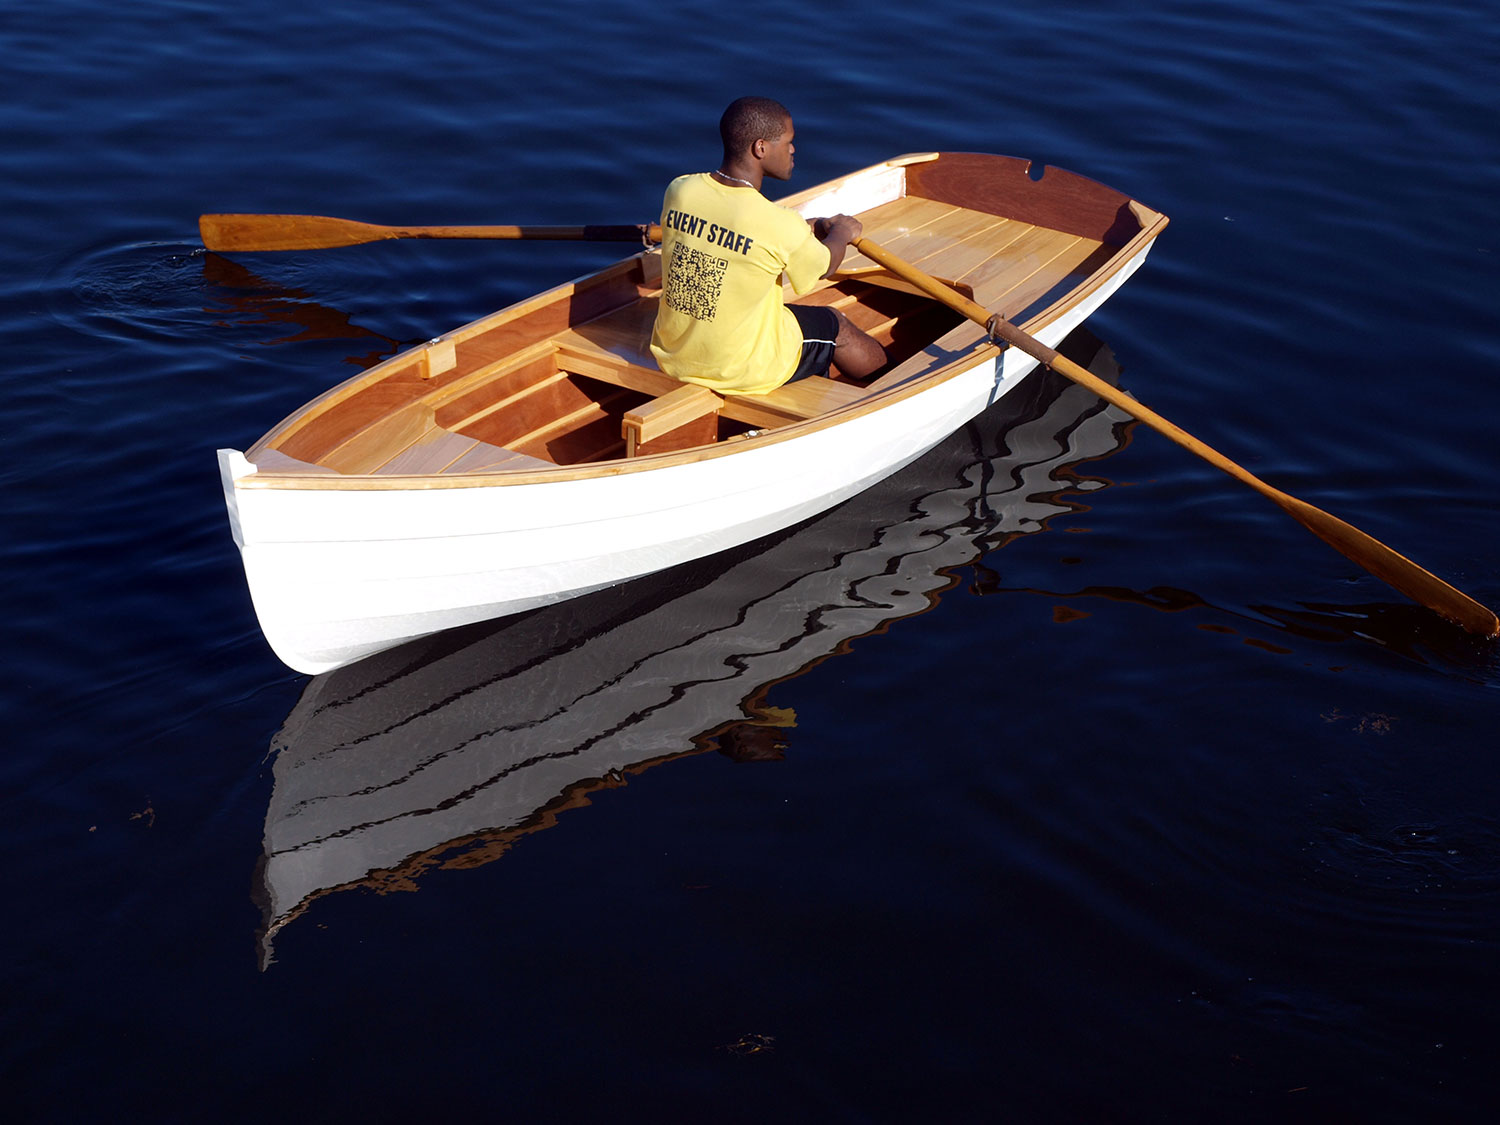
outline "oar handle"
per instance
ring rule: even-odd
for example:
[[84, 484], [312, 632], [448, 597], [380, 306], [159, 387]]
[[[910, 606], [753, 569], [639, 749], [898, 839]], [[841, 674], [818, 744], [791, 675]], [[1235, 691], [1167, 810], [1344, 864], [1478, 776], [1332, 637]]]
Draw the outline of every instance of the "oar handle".
[[859, 252], [972, 321], [985, 326], [990, 333], [1075, 382], [1272, 500], [1324, 541], [1396, 589], [1471, 632], [1488, 637], [1500, 636], [1500, 620], [1494, 612], [1446, 583], [1380, 541], [1315, 506], [1274, 488], [1229, 458], [1020, 329], [868, 239], [860, 238], [851, 243]]

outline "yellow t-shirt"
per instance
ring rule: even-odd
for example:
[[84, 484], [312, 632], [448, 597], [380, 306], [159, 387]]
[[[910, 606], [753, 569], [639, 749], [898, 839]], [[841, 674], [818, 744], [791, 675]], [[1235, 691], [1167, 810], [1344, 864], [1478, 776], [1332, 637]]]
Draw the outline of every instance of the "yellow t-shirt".
[[668, 186], [663, 203], [663, 292], [650, 347], [663, 371], [680, 380], [723, 392], [765, 393], [785, 383], [799, 362], [802, 332], [784, 304], [780, 279], [784, 272], [796, 294], [807, 292], [829, 268], [829, 252], [814, 236], [805, 219], [792, 210], [770, 202], [753, 188], [723, 186], [705, 172], [679, 177]]

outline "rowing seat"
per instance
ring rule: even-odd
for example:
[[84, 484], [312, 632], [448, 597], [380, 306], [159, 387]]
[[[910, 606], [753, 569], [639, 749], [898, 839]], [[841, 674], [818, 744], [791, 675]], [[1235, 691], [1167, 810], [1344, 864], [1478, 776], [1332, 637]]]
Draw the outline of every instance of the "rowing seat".
[[[730, 394], [725, 396], [718, 408], [721, 416], [759, 427], [771, 427], [814, 418], [865, 397], [870, 389], [837, 382], [824, 376], [815, 376], [784, 385], [765, 394], [750, 395]], [[684, 385], [659, 370], [600, 350], [580, 346], [578, 335], [558, 346], [557, 361], [560, 369], [619, 385], [660, 399], [676, 394]]]
[[[574, 326], [555, 335], [559, 369], [603, 380], [657, 397], [671, 395], [682, 385], [658, 369], [648, 347], [655, 314], [655, 301], [639, 301], [587, 322]], [[719, 409], [721, 416], [759, 427], [771, 427], [814, 418], [868, 395], [868, 389], [814, 376], [761, 395], [726, 395]]]
[[779, 387], [762, 395], [727, 395], [721, 412], [727, 417], [761, 427], [777, 426], [815, 418], [865, 397], [865, 388], [837, 382], [824, 376], [814, 376]]
[[[729, 394], [722, 396], [696, 384], [681, 384], [626, 414], [621, 428], [627, 444], [627, 456], [638, 455], [637, 445], [653, 440], [652, 435], [666, 435], [670, 430], [675, 440], [678, 428], [697, 422], [698, 440], [654, 445], [651, 453], [714, 441], [716, 415], [764, 429], [816, 418], [866, 397], [867, 389], [842, 383], [817, 375], [759, 394]], [[662, 379], [658, 372], [650, 373]]]
[[626, 456], [630, 457], [712, 443], [717, 435], [717, 417], [724, 400], [710, 389], [693, 384], [681, 384], [673, 390], [626, 412], [622, 421], [622, 432], [626, 445]]

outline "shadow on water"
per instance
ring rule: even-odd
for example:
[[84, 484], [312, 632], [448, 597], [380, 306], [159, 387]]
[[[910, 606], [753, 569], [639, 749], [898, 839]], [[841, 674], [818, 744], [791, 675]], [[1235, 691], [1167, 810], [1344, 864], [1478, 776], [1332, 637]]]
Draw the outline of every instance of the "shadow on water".
[[[1040, 376], [902, 472], [845, 504], [781, 536], [523, 616], [427, 638], [313, 679], [272, 744], [278, 752], [255, 893], [262, 909], [261, 962], [270, 964], [274, 935], [324, 894], [356, 886], [383, 892], [410, 888], [425, 869], [472, 867], [500, 856], [521, 836], [553, 825], [561, 812], [589, 804], [589, 794], [667, 760], [714, 751], [741, 761], [780, 757], [796, 715], [765, 703], [768, 690], [896, 621], [926, 611], [958, 581], [953, 573], [1012, 536], [1031, 534], [1073, 507], [1065, 494], [1104, 487], [1106, 482], [1075, 477], [1072, 467], [1120, 448], [1129, 419], [1078, 387]], [[1111, 381], [1118, 373], [1107, 348], [1080, 329], [1066, 349]]]

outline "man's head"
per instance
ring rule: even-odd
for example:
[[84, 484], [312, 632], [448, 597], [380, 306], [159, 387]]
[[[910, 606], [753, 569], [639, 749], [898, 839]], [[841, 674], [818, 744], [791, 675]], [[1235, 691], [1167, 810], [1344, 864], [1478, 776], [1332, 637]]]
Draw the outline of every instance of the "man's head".
[[739, 98], [726, 109], [720, 121], [720, 130], [726, 164], [748, 159], [767, 175], [780, 180], [789, 180], [792, 171], [794, 150], [793, 142], [794, 128], [790, 114], [784, 106], [772, 99], [752, 96]]

